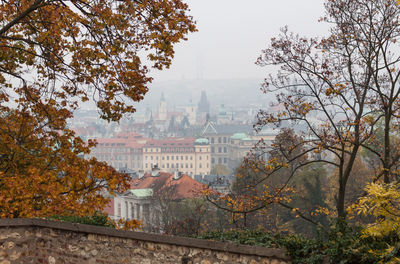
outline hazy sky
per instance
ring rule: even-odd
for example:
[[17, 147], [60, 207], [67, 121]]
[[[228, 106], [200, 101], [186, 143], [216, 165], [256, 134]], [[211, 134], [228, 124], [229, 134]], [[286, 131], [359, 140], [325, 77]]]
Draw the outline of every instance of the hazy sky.
[[175, 58], [170, 69], [162, 72], [153, 72], [154, 82], [185, 79], [197, 79], [201, 77], [205, 79], [259, 78], [266, 76], [265, 69], [259, 67], [254, 64], [262, 49], [266, 47], [270, 38], [277, 35], [281, 26], [288, 25], [290, 30], [305, 35], [312, 36], [325, 35], [328, 26], [317, 21], [324, 13], [322, 0], [211, 0], [185, 0], [190, 6], [192, 15], [196, 20], [199, 31], [189, 35], [188, 40], [177, 45]]

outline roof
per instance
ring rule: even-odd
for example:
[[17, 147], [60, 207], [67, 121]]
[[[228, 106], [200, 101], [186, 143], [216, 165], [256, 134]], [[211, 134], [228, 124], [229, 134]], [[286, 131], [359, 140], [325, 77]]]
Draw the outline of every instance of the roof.
[[201, 133], [201, 135], [214, 134], [230, 134], [232, 135], [236, 133], [245, 133], [245, 134], [249, 133], [254, 130], [252, 125], [241, 125], [243, 124], [236, 125], [238, 124], [230, 125], [217, 125], [210, 121], [208, 121], [206, 125], [204, 127]]
[[146, 189], [131, 189], [128, 191], [129, 193], [134, 195], [139, 198], [143, 198], [152, 196], [153, 194], [153, 189], [149, 188], [144, 188]]
[[236, 133], [230, 138], [233, 139], [243, 139], [247, 137], [245, 133]]
[[209, 142], [208, 139], [204, 138], [199, 138], [195, 140], [195, 144], [205, 145], [210, 143]]
[[[198, 197], [202, 195], [203, 190], [207, 188], [207, 186], [199, 182], [184, 174], [177, 180], [173, 179], [174, 175], [169, 173], [161, 172], [160, 171], [160, 175], [156, 177], [151, 176], [151, 174], [145, 174], [141, 179], [137, 178], [131, 180], [130, 184], [131, 190], [146, 189], [152, 189], [155, 195], [159, 194], [162, 195], [169, 195], [171, 199], [181, 199]], [[167, 190], [171, 190], [171, 192], [167, 194]]]
[[155, 139], [147, 141], [145, 145], [145, 147], [191, 147], [194, 145], [195, 139], [193, 138], [168, 138], [164, 139], [156, 140]]

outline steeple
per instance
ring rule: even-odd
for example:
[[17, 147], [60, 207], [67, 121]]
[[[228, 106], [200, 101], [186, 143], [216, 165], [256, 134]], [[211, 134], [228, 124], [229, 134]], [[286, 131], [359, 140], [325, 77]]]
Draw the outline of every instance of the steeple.
[[207, 99], [207, 96], [205, 91], [203, 90], [201, 94], [201, 96], [200, 100], [198, 104], [198, 112], [201, 113], [209, 113], [210, 107], [210, 105]]

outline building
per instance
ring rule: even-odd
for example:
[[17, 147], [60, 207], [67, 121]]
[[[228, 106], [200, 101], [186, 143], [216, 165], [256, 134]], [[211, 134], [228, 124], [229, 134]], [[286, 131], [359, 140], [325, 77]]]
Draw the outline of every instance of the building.
[[178, 201], [197, 197], [201, 196], [206, 186], [194, 180], [189, 176], [176, 171], [172, 173], [161, 172], [156, 166], [150, 173], [139, 173], [139, 177], [134, 179], [130, 183], [130, 189], [124, 193], [118, 194], [111, 199], [105, 210], [112, 220], [118, 220], [122, 218], [128, 220], [135, 219], [142, 220], [143, 230], [148, 231], [153, 231], [162, 232], [163, 228], [163, 214], [174, 212], [165, 212], [165, 202], [172, 201]]
[[232, 142], [231, 137], [236, 133], [242, 133], [247, 136], [252, 130], [252, 126], [246, 125], [218, 125], [210, 121], [208, 121], [203, 128], [201, 132], [201, 136], [208, 139], [210, 144], [211, 166], [213, 167], [218, 164], [222, 164], [228, 168], [233, 169], [230, 165], [231, 164], [230, 160], [235, 160], [235, 156], [238, 150], [232, 153], [232, 146], [236, 149], [241, 149], [237, 147], [237, 142]]
[[154, 166], [158, 166], [162, 170], [168, 172], [173, 172], [177, 170], [181, 171], [190, 176], [209, 174], [211, 169], [210, 147], [207, 139], [181, 138], [166, 138], [168, 139], [154, 140], [149, 140], [143, 147], [143, 169], [146, 171], [150, 171]]
[[143, 147], [148, 139], [137, 133], [129, 132], [131, 133], [122, 133], [118, 134], [116, 138], [100, 138], [96, 139], [98, 143], [96, 147], [92, 151], [88, 157], [95, 157], [97, 160], [106, 162], [110, 165], [117, 169], [125, 168], [136, 171], [143, 169]]

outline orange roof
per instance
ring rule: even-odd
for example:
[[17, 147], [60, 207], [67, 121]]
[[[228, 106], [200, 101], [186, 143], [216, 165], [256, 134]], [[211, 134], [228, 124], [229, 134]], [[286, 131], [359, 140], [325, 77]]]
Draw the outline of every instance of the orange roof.
[[[153, 189], [154, 194], [157, 195], [158, 192], [161, 195], [169, 195], [171, 199], [179, 199], [199, 197], [202, 195], [203, 190], [206, 190], [207, 186], [199, 182], [184, 174], [177, 180], [173, 179], [173, 174], [166, 173], [164, 172], [160, 172], [160, 175], [155, 177], [150, 174], [145, 174], [143, 178], [140, 179], [136, 178], [131, 181], [130, 184], [131, 189], [142, 189], [149, 188]], [[170, 193], [167, 192], [170, 190]]]

